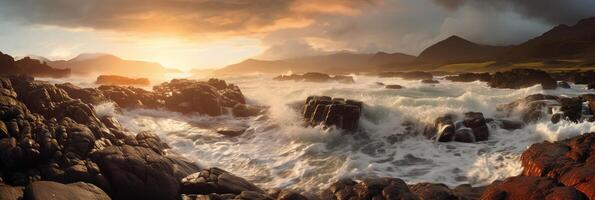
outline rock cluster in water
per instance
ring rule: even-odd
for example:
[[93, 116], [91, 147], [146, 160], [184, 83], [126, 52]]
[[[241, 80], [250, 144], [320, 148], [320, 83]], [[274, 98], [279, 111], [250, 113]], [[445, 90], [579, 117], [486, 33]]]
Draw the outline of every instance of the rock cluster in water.
[[233, 115], [239, 117], [244, 117], [257, 115], [262, 111], [261, 107], [246, 104], [245, 98], [240, 89], [236, 85], [228, 84], [223, 80], [215, 79], [211, 79], [207, 81], [201, 81], [182, 79], [174, 79], [174, 80], [155, 86], [152, 92], [139, 88], [128, 86], [102, 85], [96, 89], [92, 88], [80, 88], [71, 84], [62, 84], [56, 85], [71, 94], [73, 98], [80, 99], [86, 103], [95, 104], [112, 101], [122, 108], [141, 108], [154, 109], [165, 108], [172, 111], [184, 113], [196, 113], [214, 116], [225, 114], [227, 108], [231, 109]]
[[314, 125], [323, 124], [327, 126], [335, 126], [338, 128], [350, 131], [355, 131], [358, 127], [359, 120], [362, 110], [363, 103], [359, 101], [339, 98], [333, 98], [326, 96], [309, 96], [307, 99], [303, 108], [303, 116], [309, 124]]
[[585, 120], [590, 121], [595, 121], [594, 115], [595, 113], [595, 94], [585, 94], [578, 97], [567, 97], [539, 94], [534, 94], [507, 104], [498, 106], [498, 110], [502, 111], [509, 116], [513, 115], [513, 113], [520, 113], [521, 119], [527, 123], [535, 122], [547, 116], [552, 115], [550, 119], [553, 123], [557, 123], [562, 120], [566, 120], [578, 123]]
[[122, 76], [114, 75], [102, 75], [98, 76], [95, 83], [97, 84], [104, 85], [149, 85], [150, 83], [149, 79], [145, 78], [131, 78]]
[[539, 84], [545, 89], [557, 89], [557, 82], [547, 73], [543, 71], [534, 69], [512, 69], [512, 70], [501, 72], [497, 72], [491, 75], [487, 73], [465, 73], [453, 76], [449, 76], [445, 77], [445, 79], [458, 82], [465, 82], [480, 81], [487, 82], [490, 87], [495, 88], [500, 88], [515, 89], [524, 88]]
[[[138, 106], [164, 106], [167, 97], [159, 96], [160, 101], [152, 102], [146, 100], [162, 93], [179, 93], [182, 97], [186, 88], [203, 88], [204, 82], [175, 81], [162, 85], [159, 92], [138, 91], [129, 87], [94, 89], [83, 89], [70, 84], [53, 85], [21, 76], [0, 77], [0, 199], [185, 199], [314, 200], [425, 199], [591, 199], [595, 199], [595, 133], [589, 133], [555, 143], [545, 142], [534, 144], [521, 155], [523, 175], [508, 178], [483, 187], [473, 187], [464, 184], [453, 188], [437, 183], [420, 183], [409, 185], [399, 178], [366, 178], [360, 181], [348, 179], [339, 180], [317, 194], [306, 193], [294, 190], [263, 189], [240, 177], [218, 168], [207, 168], [203, 169], [168, 151], [168, 145], [162, 142], [157, 135], [149, 132], [132, 133], [122, 127], [116, 119], [110, 116], [98, 117], [92, 105], [113, 99], [118, 95], [143, 98], [133, 98], [128, 104]], [[357, 129], [357, 123], [362, 107], [362, 102], [327, 97], [313, 96], [308, 98], [304, 107], [304, 115], [330, 126], [334, 125], [347, 130]], [[436, 120], [433, 128], [443, 132], [438, 135], [449, 140], [465, 140], [472, 137], [474, 141], [487, 139], [489, 135], [487, 125], [497, 120], [485, 119], [482, 114], [470, 112], [461, 121], [454, 116], [445, 116]], [[229, 100], [220, 100], [220, 104], [230, 105], [234, 102], [242, 103], [237, 95], [222, 95], [226, 90], [235, 90], [220, 80], [212, 80], [206, 83], [217, 89], [202, 92], [225, 96]], [[545, 96], [534, 95], [523, 99], [522, 103], [543, 100], [567, 101]], [[575, 114], [569, 112], [563, 115], [569, 118]], [[511, 107], [516, 107], [521, 102], [514, 102]], [[457, 139], [460, 134], [468, 138]], [[588, 99], [589, 94], [578, 99]]]
[[478, 141], [484, 141], [488, 139], [489, 135], [489, 131], [486, 120], [481, 112], [469, 112], [464, 115], [463, 120], [458, 120], [458, 117], [454, 115], [447, 115], [440, 117], [435, 120], [433, 125], [427, 126], [424, 132], [425, 136], [440, 142], [448, 142], [453, 141], [471, 143]]
[[304, 74], [298, 75], [299, 74], [285, 75], [281, 75], [274, 78], [273, 79], [273, 80], [282, 81], [294, 81], [315, 82], [326, 82], [335, 81], [341, 83], [355, 83], [355, 82], [352, 76], [336, 75], [332, 76], [327, 74], [315, 72], [309, 72]]

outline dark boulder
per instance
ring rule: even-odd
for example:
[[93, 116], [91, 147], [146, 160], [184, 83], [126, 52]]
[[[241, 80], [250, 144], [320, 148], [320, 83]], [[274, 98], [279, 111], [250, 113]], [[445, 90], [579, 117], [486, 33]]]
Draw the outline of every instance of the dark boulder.
[[415, 200], [419, 199], [416, 195], [412, 193], [405, 182], [400, 179], [394, 178], [372, 178], [363, 180], [359, 183], [349, 179], [340, 180], [321, 192], [320, 197], [321, 200], [355, 200], [378, 199], [388, 199], [411, 200]]
[[491, 88], [501, 88], [516, 89], [530, 87], [534, 85], [541, 84], [544, 89], [556, 89], [557, 85], [556, 81], [549, 75], [545, 72], [540, 70], [530, 69], [512, 69], [511, 71], [499, 72], [495, 73], [492, 77], [488, 84]]
[[211, 79], [207, 82], [182, 79], [175, 79], [171, 81], [154, 87], [154, 91], [165, 98], [165, 107], [173, 111], [188, 113], [194, 112], [213, 116], [217, 116], [223, 114], [223, 108], [226, 107], [232, 108], [239, 104], [245, 104], [245, 99], [239, 88], [232, 84], [225, 83], [225, 81], [217, 79]]
[[99, 200], [109, 200], [111, 199], [106, 193], [96, 186], [92, 184], [81, 182], [74, 183], [68, 184], [63, 184], [55, 182], [47, 181], [38, 181], [30, 184], [25, 190], [24, 197], [28, 200], [44, 200], [48, 199], [57, 200], [88, 199]]
[[459, 120], [456, 115], [449, 114], [437, 118], [432, 125], [425, 126], [424, 134], [426, 137], [440, 142], [449, 142], [453, 141], [469, 143], [488, 140], [489, 136], [489, 130], [486, 119], [484, 118], [482, 113], [476, 112], [467, 112], [462, 120]]
[[427, 183], [420, 183], [413, 185], [409, 186], [409, 188], [413, 194], [414, 194], [419, 197], [420, 200], [444, 200], [459, 199], [459, 197], [447, 186], [443, 184]]
[[302, 113], [306, 121], [312, 125], [324, 124], [326, 126], [335, 126], [338, 128], [351, 131], [357, 130], [360, 116], [362, 111], [363, 103], [359, 101], [351, 100], [347, 100], [339, 98], [332, 98], [325, 96], [309, 96], [306, 101]]
[[164, 107], [164, 101], [162, 96], [139, 88], [130, 87], [114, 86], [109, 86], [103, 85], [97, 88], [102, 91], [105, 97], [113, 101], [121, 107], [126, 108], [144, 108], [155, 109], [159, 108]]
[[178, 199], [179, 182], [175, 174], [174, 166], [170, 160], [159, 154], [150, 148], [135, 146], [123, 145], [121, 146], [109, 146], [102, 150], [94, 152], [91, 156], [92, 161], [96, 163], [112, 187], [112, 191], [110, 192], [110, 196], [116, 199]]
[[253, 184], [249, 182], [244, 179], [218, 168], [213, 168], [209, 169], [205, 169], [200, 172], [192, 174], [185, 178], [181, 182], [181, 194], [209, 194], [213, 193], [222, 194], [240, 194], [243, 192], [254, 192], [264, 194], [265, 192], [261, 189]]
[[109, 102], [109, 99], [106, 98], [100, 90], [92, 88], [81, 88], [71, 83], [66, 83], [62, 84], [56, 84], [57, 87], [65, 91], [71, 98], [75, 99], [79, 99], [84, 102], [90, 104], [97, 105], [102, 103]]

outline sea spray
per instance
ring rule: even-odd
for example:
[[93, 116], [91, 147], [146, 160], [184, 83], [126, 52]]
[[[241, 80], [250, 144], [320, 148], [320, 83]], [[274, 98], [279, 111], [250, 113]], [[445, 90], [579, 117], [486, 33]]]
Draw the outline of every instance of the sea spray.
[[[428, 182], [440, 182], [453, 186], [465, 183], [484, 185], [496, 180], [519, 174], [522, 170], [518, 158], [527, 147], [536, 142], [560, 140], [586, 132], [595, 131], [594, 123], [584, 122], [578, 124], [565, 121], [554, 124], [548, 119], [543, 119], [522, 129], [509, 131], [490, 126], [490, 140], [471, 144], [454, 142], [440, 143], [427, 139], [419, 134], [427, 123], [444, 114], [451, 113], [459, 115], [471, 111], [482, 112], [487, 119], [502, 115], [495, 107], [500, 104], [505, 104], [532, 94], [539, 93], [568, 96], [572, 97], [588, 92], [584, 86], [574, 86], [570, 89], [542, 90], [541, 85], [517, 90], [489, 88], [482, 82], [458, 83], [442, 80], [440, 84], [430, 85], [415, 81], [357, 75], [356, 84], [285, 82], [272, 81], [272, 76], [260, 74], [251, 74], [237, 77], [226, 77], [225, 79], [240, 86], [249, 103], [268, 105], [268, 112], [263, 116], [247, 118], [237, 118], [227, 115], [216, 117], [185, 115], [164, 110], [152, 110], [142, 109], [117, 111], [113, 105], [108, 104], [96, 106], [99, 115], [116, 116], [124, 126], [133, 131], [149, 130], [158, 134], [177, 152], [205, 167], [220, 167], [252, 181], [266, 188], [275, 187], [285, 187], [317, 190], [343, 177], [388, 176], [402, 178], [409, 183]], [[319, 127], [305, 127], [301, 118], [301, 105], [309, 95], [324, 95], [361, 100], [365, 103], [360, 125], [362, 131], [352, 134], [345, 134], [338, 130]], [[247, 129], [242, 136], [230, 138], [216, 133], [216, 128], [226, 126], [242, 127]], [[387, 90], [375, 82], [403, 85], [403, 90]], [[518, 119], [519, 115], [512, 115], [510, 119]]]

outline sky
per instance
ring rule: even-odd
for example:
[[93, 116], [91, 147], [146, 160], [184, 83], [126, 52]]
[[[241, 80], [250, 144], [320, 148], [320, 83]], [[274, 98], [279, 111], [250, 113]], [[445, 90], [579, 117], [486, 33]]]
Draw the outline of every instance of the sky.
[[0, 5], [0, 51], [14, 56], [37, 55], [53, 59], [70, 59], [81, 53], [110, 53], [126, 59], [158, 62], [167, 67], [186, 70], [194, 68], [218, 68], [250, 58], [271, 60], [295, 57], [325, 54], [341, 51], [364, 53], [387, 52], [399, 52], [416, 55], [429, 46], [452, 35], [457, 35], [478, 43], [494, 45], [504, 45], [517, 44], [539, 35], [559, 24], [574, 24], [581, 19], [595, 16], [595, 0], [589, 0], [1, 0]]

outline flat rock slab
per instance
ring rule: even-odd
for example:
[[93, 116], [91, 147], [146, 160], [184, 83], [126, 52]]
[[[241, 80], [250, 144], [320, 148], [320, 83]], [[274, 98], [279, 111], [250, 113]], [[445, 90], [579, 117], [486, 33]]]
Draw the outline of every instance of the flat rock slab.
[[77, 199], [92, 200], [109, 200], [111, 199], [106, 193], [96, 186], [92, 184], [80, 182], [69, 184], [63, 184], [55, 182], [49, 181], [39, 181], [31, 183], [26, 189], [25, 192], [25, 199], [32, 200], [73, 200]]

